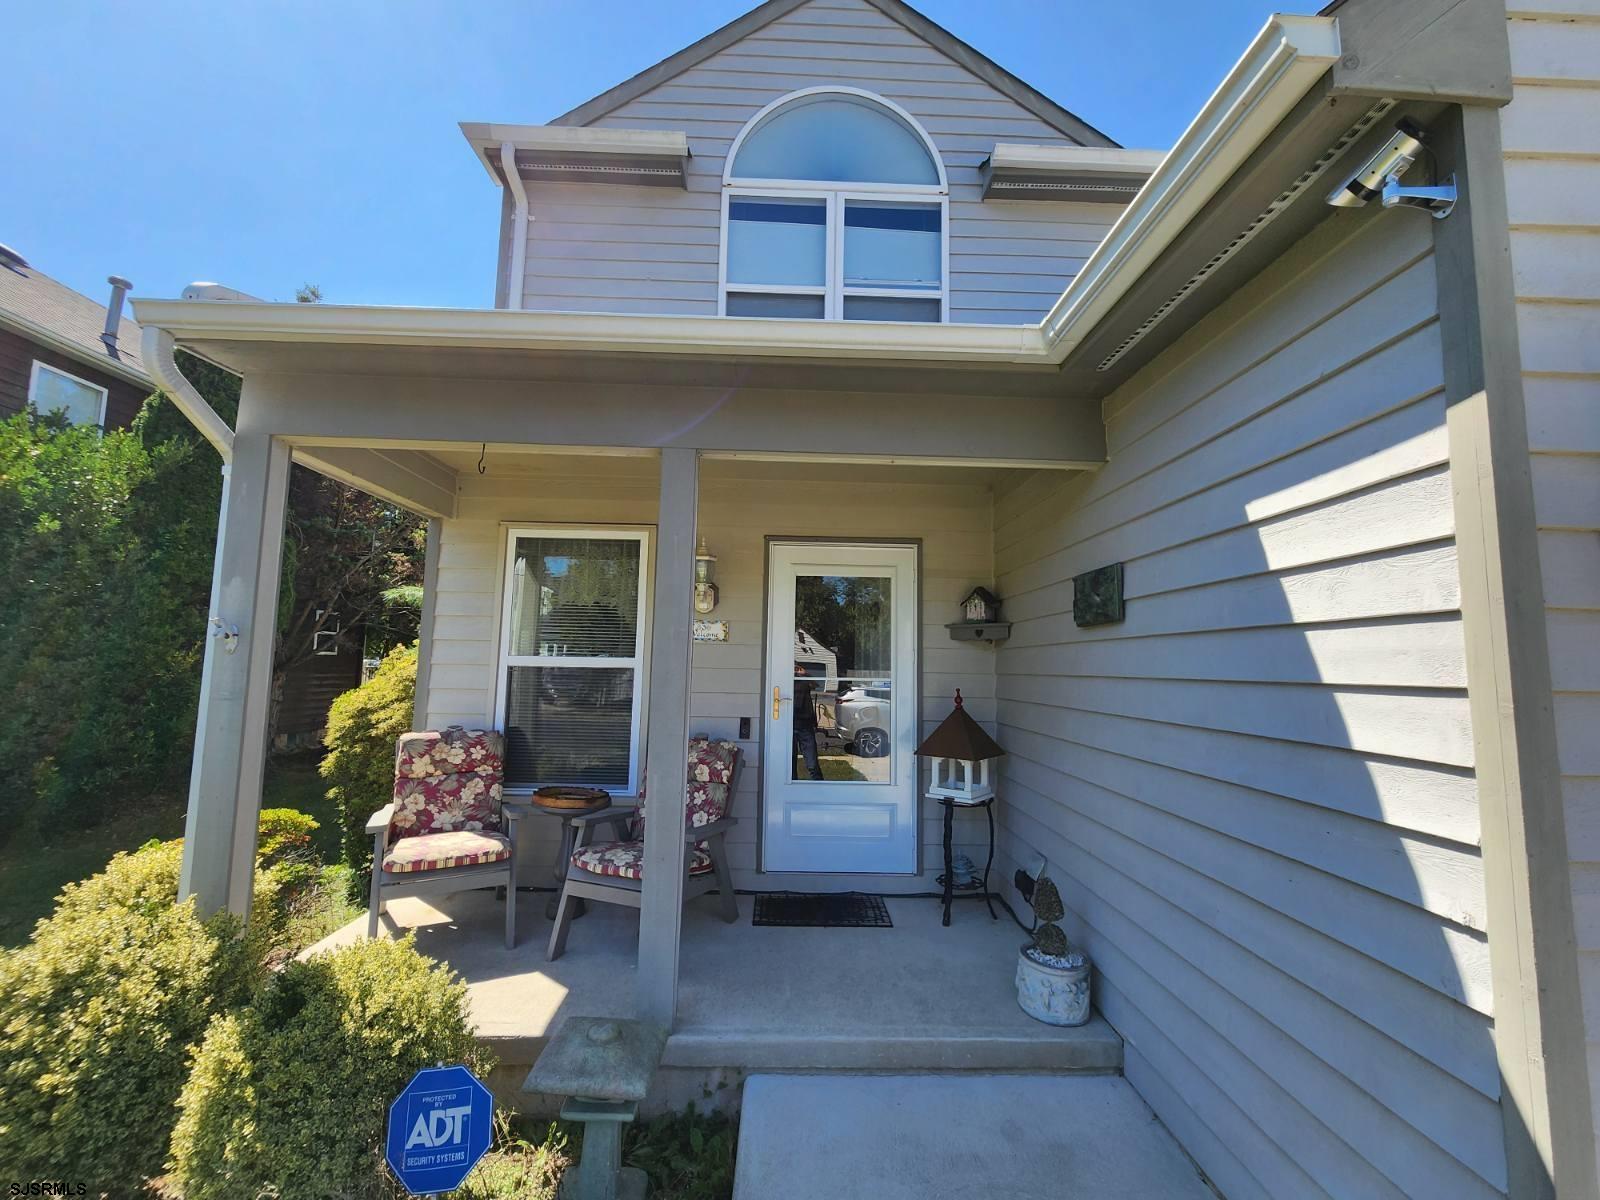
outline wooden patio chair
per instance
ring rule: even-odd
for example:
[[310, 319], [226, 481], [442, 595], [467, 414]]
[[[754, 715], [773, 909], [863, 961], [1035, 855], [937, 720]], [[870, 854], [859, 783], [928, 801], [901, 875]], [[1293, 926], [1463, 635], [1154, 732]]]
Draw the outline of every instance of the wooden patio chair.
[[375, 939], [388, 901], [399, 897], [464, 891], [498, 885], [506, 888], [505, 943], [508, 950], [515, 947], [515, 810], [502, 806], [503, 738], [498, 732], [451, 727], [441, 732], [413, 732], [402, 735], [397, 744], [394, 799], [370, 818], [365, 829], [374, 838], [368, 936]]
[[[645, 809], [643, 796], [638, 805], [619, 806], [575, 819], [578, 828], [575, 847], [567, 867], [546, 957], [551, 962], [563, 954], [577, 899], [641, 908]], [[741, 756], [734, 743], [698, 737], [689, 742], [687, 807], [684, 836], [690, 847], [686, 865], [685, 903], [714, 889], [720, 891], [722, 919], [731, 924], [738, 920], [739, 910], [723, 840], [735, 821], [726, 815], [736, 788]], [[596, 843], [591, 841], [594, 828], [611, 825], [618, 840]]]

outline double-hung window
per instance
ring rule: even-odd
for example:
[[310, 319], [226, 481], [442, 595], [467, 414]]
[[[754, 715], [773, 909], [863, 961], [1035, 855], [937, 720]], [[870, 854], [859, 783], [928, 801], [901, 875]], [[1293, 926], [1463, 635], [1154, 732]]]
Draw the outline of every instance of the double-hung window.
[[635, 794], [638, 790], [647, 624], [648, 534], [637, 530], [510, 529], [504, 590], [497, 718], [506, 738], [506, 785], [518, 789], [561, 784], [601, 787], [618, 794]]
[[947, 190], [943, 169], [925, 134], [900, 110], [862, 92], [818, 88], [789, 97], [758, 114], [733, 145], [725, 180], [722, 312], [729, 316], [936, 322], [947, 319]]

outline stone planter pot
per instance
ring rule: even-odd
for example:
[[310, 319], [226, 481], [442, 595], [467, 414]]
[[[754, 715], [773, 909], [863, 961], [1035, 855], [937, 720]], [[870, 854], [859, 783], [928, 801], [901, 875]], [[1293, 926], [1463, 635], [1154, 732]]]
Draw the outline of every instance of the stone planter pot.
[[1019, 1006], [1029, 1015], [1042, 1022], [1058, 1026], [1078, 1026], [1087, 1022], [1091, 1016], [1090, 997], [1090, 964], [1074, 968], [1058, 968], [1035, 961], [1026, 954], [1024, 947], [1019, 951], [1016, 981]]

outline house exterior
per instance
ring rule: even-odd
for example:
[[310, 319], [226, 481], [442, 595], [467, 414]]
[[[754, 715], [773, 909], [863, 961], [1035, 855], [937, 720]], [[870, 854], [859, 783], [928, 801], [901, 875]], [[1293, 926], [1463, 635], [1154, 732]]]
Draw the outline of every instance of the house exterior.
[[[1124, 1073], [1226, 1197], [1595, 1195], [1592, 1074], [1600, 964], [1594, 909], [1600, 395], [1595, 349], [1598, 16], [1583, 4], [1510, 13], [1499, 0], [1347, 0], [1317, 17], [1274, 17], [1164, 156], [1124, 150], [895, 0], [777, 0], [546, 126], [462, 126], [503, 197], [496, 309], [476, 311], [138, 300], [147, 362], [230, 463], [214, 611], [237, 645], [209, 647], [183, 882], [209, 908], [247, 904], [285, 475], [296, 460], [430, 516], [416, 723], [505, 729], [511, 787], [584, 782], [681, 806], [683, 740], [698, 731], [737, 740], [747, 761], [728, 844], [739, 889], [926, 893], [943, 864], [939, 824], [910, 748], [947, 714], [954, 690], [1002, 746], [996, 877], [1047, 870], [1066, 899], [1068, 932], [1095, 960], [1096, 1005], [1124, 1039]], [[648, 824], [638, 963], [639, 1012], [671, 1026], [676, 998], [684, 849], [671, 818]], [[1404, 182], [1457, 187], [1451, 212], [1328, 204], [1405, 122], [1424, 130], [1429, 152]], [[245, 382], [237, 429], [218, 421], [173, 366], [178, 342], [241, 372]], [[1074, 617], [1075, 581], [1102, 567], [1121, 568], [1124, 618], [1098, 625]], [[1001, 598], [1004, 641], [956, 641], [946, 629], [975, 585]], [[714, 559], [715, 605], [696, 608], [696, 549]], [[522, 851], [541, 873], [554, 858], [553, 824]], [[955, 835], [969, 856], [987, 850], [976, 821]]]
[[0, 246], [0, 417], [19, 412], [30, 405], [42, 412], [64, 409], [72, 423], [117, 428], [129, 426], [146, 397], [157, 389], [139, 359], [140, 330], [135, 322], [121, 315], [129, 283], [112, 276], [109, 306], [102, 305], [42, 273], [9, 247]]

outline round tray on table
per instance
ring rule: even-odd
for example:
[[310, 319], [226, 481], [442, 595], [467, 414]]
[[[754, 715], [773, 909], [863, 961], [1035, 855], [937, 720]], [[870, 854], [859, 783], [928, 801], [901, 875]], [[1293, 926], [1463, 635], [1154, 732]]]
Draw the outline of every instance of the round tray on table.
[[610, 793], [600, 789], [582, 787], [552, 786], [538, 789], [532, 796], [532, 803], [545, 811], [577, 815], [605, 807], [611, 802]]

